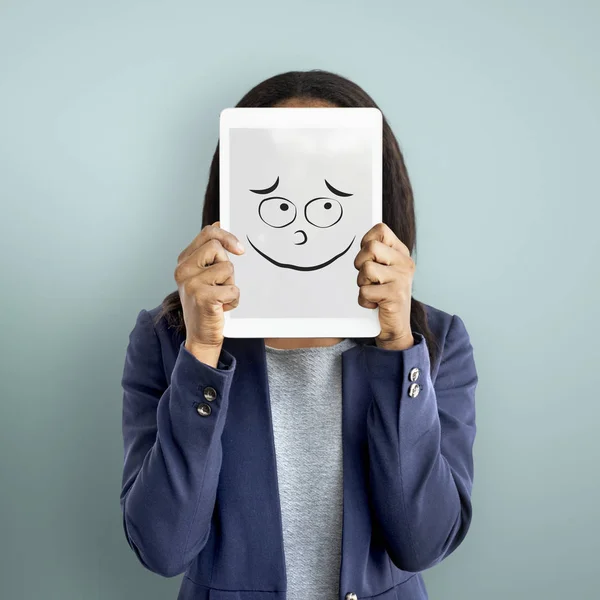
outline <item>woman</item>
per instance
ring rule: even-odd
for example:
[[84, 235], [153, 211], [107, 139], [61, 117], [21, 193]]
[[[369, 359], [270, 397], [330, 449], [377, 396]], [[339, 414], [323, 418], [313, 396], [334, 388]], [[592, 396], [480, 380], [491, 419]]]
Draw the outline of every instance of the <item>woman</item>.
[[[239, 254], [245, 252], [233, 235], [218, 226], [218, 146], [212, 161], [203, 210], [203, 230], [179, 256], [175, 276], [178, 289], [153, 310], [141, 310], [129, 339], [123, 376], [123, 428], [125, 455], [121, 499], [126, 537], [144, 567], [165, 576], [185, 573], [178, 598], [185, 600], [287, 600], [298, 598], [352, 600], [368, 598], [413, 600], [428, 598], [420, 572], [436, 564], [458, 547], [470, 526], [477, 375], [469, 336], [461, 318], [412, 299], [415, 239], [415, 219], [410, 181], [396, 139], [383, 119], [383, 222], [368, 230], [355, 257], [358, 302], [365, 307], [379, 307], [381, 333], [376, 339], [223, 339], [223, 311], [235, 309], [240, 298], [228, 252]], [[377, 107], [368, 94], [351, 81], [329, 72], [288, 72], [263, 81], [244, 96], [237, 107], [310, 106]]]

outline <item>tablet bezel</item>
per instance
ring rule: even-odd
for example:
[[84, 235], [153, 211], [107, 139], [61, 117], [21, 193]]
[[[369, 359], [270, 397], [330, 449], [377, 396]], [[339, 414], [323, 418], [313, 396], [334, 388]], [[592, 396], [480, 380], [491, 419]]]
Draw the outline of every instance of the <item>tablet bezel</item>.
[[[372, 199], [371, 222], [365, 231], [382, 220], [382, 113], [378, 108], [322, 107], [270, 107], [266, 108], [226, 108], [220, 112], [219, 167], [219, 218], [221, 227], [228, 231], [230, 226], [229, 185], [229, 131], [236, 128], [333, 128], [372, 128], [377, 151], [372, 152]], [[364, 317], [350, 318], [235, 318], [235, 308], [224, 313], [224, 337], [235, 338], [316, 338], [320, 337], [369, 338], [377, 336], [380, 332], [378, 308], [370, 309], [361, 307], [364, 311]]]

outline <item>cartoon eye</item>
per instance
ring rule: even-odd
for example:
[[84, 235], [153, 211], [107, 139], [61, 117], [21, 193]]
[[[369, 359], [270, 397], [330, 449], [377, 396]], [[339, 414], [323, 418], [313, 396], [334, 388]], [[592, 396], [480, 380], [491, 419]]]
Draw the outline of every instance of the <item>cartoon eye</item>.
[[287, 226], [295, 220], [297, 212], [296, 206], [290, 201], [281, 197], [271, 197], [261, 201], [258, 209], [260, 218], [268, 225], [275, 228], [281, 228]]
[[305, 216], [307, 221], [317, 227], [324, 228], [331, 227], [341, 219], [343, 212], [342, 206], [338, 200], [327, 198], [315, 198], [308, 203], [305, 208]]

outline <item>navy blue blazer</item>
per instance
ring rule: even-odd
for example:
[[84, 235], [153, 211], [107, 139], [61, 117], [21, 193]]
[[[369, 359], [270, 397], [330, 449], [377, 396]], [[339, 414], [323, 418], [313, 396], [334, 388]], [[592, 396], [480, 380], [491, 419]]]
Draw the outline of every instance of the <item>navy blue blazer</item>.
[[[225, 339], [217, 369], [198, 361], [184, 346], [184, 336], [166, 327], [164, 320], [153, 324], [158, 308], [140, 311], [129, 337], [122, 380], [124, 460], [121, 501], [126, 538], [142, 564], [151, 571], [168, 577], [184, 573], [178, 600], [285, 600], [287, 584], [274, 443], [263, 338]], [[470, 525], [473, 470], [472, 450], [475, 436], [475, 391], [478, 379], [470, 340], [462, 319], [425, 304], [431, 328], [441, 343], [439, 357], [431, 366], [425, 338], [415, 333], [415, 346], [399, 351], [379, 348], [368, 339], [342, 353], [343, 521], [339, 600], [423, 600], [428, 597], [420, 572], [440, 562], [460, 545]]]

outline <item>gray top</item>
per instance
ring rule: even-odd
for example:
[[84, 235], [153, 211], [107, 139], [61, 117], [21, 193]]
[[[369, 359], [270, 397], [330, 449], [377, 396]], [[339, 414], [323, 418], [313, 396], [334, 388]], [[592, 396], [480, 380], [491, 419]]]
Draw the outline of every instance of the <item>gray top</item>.
[[345, 339], [333, 346], [292, 349], [278, 349], [266, 346], [266, 355], [283, 529], [288, 600], [304, 600], [309, 597], [324, 600], [339, 600], [343, 494], [341, 409], [342, 403], [342, 352], [356, 345], [352, 339]]

